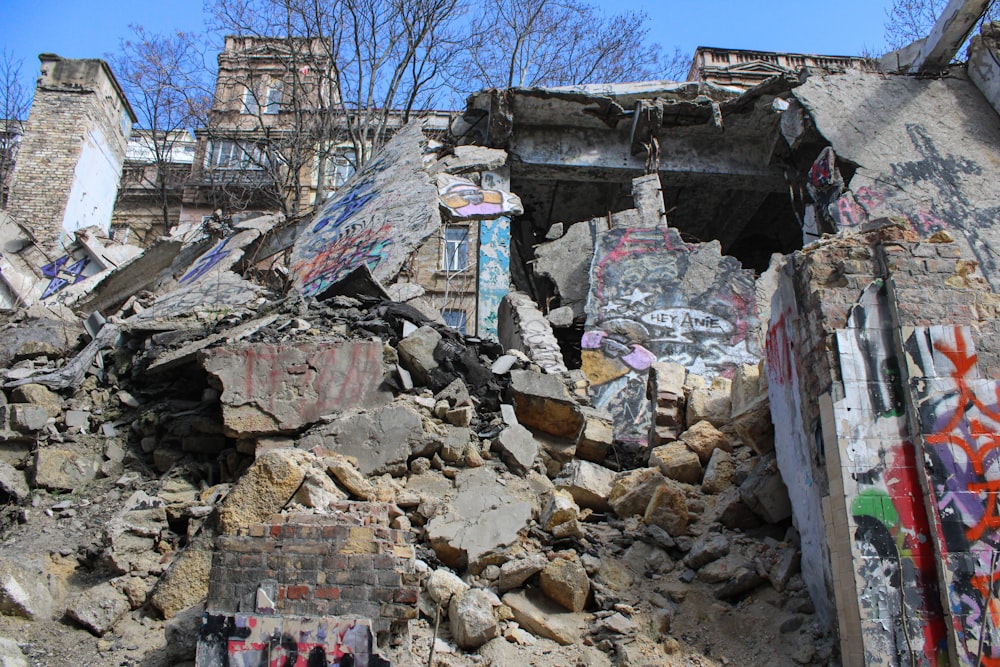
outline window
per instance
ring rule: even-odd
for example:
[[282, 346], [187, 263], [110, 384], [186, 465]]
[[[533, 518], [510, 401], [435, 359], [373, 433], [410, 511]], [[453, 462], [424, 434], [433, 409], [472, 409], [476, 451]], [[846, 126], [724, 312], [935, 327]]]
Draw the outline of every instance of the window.
[[257, 115], [259, 111], [259, 107], [256, 93], [251, 88], [247, 87], [244, 93], [241, 114]]
[[450, 309], [446, 308], [441, 311], [442, 317], [447, 325], [457, 330], [462, 334], [466, 334], [467, 320], [467, 314], [464, 310], [458, 309]]
[[258, 146], [246, 142], [227, 140], [218, 140], [211, 143], [209, 158], [209, 166], [216, 169], [230, 170], [245, 169], [262, 169], [266, 159]]
[[442, 263], [442, 270], [451, 271], [462, 271], [468, 266], [468, 244], [469, 228], [465, 226], [449, 226], [444, 229], [444, 241]]
[[338, 189], [344, 185], [347, 181], [355, 172], [354, 162], [356, 153], [352, 148], [345, 150], [339, 150], [336, 154], [331, 156], [326, 160], [325, 167], [327, 189], [331, 191]]
[[280, 82], [273, 85], [268, 89], [266, 99], [266, 105], [264, 109], [264, 113], [273, 115], [279, 113], [282, 99], [282, 86]]

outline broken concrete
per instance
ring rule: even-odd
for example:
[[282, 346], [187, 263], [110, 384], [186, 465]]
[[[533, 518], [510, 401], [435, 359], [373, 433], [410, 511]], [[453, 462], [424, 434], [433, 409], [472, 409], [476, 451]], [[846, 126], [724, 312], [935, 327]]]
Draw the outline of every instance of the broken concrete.
[[354, 408], [372, 408], [389, 401], [389, 396], [381, 387], [383, 377], [382, 344], [375, 341], [328, 346], [308, 342], [291, 348], [263, 345], [244, 345], [233, 348], [214, 348], [200, 353], [201, 364], [222, 389], [223, 421], [230, 437], [248, 437], [294, 431], [317, 421], [324, 415]]

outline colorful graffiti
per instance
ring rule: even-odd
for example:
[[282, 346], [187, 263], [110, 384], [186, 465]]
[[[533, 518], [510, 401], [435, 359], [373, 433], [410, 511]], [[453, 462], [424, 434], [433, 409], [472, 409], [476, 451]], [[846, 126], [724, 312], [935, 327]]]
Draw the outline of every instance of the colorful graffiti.
[[509, 266], [510, 262], [510, 220], [507, 216], [480, 221], [479, 226], [479, 262], [477, 315], [477, 336], [498, 341], [498, 310], [503, 297], [509, 292], [510, 284]]
[[206, 613], [199, 635], [195, 665], [201, 667], [389, 667], [390, 663], [374, 652], [374, 640], [369, 621], [344, 619], [331, 617], [309, 618], [296, 618], [247, 614], [230, 615]]
[[942, 326], [915, 328], [904, 343], [921, 433], [925, 444], [924, 473], [933, 500], [931, 517], [939, 544], [956, 648], [962, 665], [1000, 666], [1000, 527], [1000, 383], [979, 377], [976, 354], [969, 327]]
[[411, 252], [439, 227], [438, 193], [423, 168], [422, 155], [423, 138], [418, 122], [400, 131], [360, 172], [319, 209], [315, 217], [302, 223], [293, 251], [291, 265], [296, 287], [306, 296], [320, 296], [336, 283], [363, 264], [368, 266], [376, 280], [385, 282], [396, 275]]
[[66, 287], [80, 282], [90, 275], [86, 270], [92, 265], [89, 256], [77, 257], [63, 255], [54, 261], [41, 267], [42, 275], [50, 280], [42, 293], [41, 299], [46, 299], [58, 293]]
[[226, 247], [232, 237], [227, 237], [214, 246], [211, 250], [199, 257], [188, 271], [182, 276], [178, 282], [181, 285], [186, 285], [195, 281], [216, 267], [220, 262], [231, 254], [231, 250]]
[[839, 469], [831, 468], [828, 474], [842, 478], [830, 486], [844, 486], [844, 507], [851, 525], [851, 548], [866, 664], [907, 665], [944, 665], [948, 663], [947, 631], [939, 594], [933, 536], [923, 500], [916, 448], [910, 438], [902, 382], [885, 285], [878, 280], [867, 288], [849, 316], [847, 329], [836, 331], [844, 398], [835, 404]]
[[437, 186], [441, 205], [453, 219], [462, 220], [493, 218], [523, 214], [523, 209], [519, 196], [497, 189], [482, 188], [467, 179], [440, 173], [437, 177]]
[[593, 404], [615, 415], [615, 440], [642, 448], [647, 442], [653, 413], [646, 392], [648, 370], [655, 361], [671, 361], [685, 366], [692, 373], [710, 376], [731, 374], [738, 363], [756, 363], [759, 356], [752, 334], [756, 313], [753, 273], [742, 269], [734, 258], [721, 256], [717, 244], [691, 245], [683, 242], [674, 228], [621, 228], [604, 231], [597, 236], [587, 308], [587, 323], [581, 346], [583, 369], [591, 383]]

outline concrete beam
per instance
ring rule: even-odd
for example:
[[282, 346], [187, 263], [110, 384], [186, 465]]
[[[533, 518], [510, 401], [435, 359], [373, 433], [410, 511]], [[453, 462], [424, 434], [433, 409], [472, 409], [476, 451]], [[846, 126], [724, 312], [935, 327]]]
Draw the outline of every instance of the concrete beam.
[[994, 22], [984, 27], [981, 34], [974, 37], [970, 46], [967, 69], [970, 80], [977, 86], [994, 109], [1000, 114], [1000, 65], [995, 54], [1000, 53], [1000, 22]]
[[[628, 136], [618, 133], [601, 134], [578, 128], [566, 128], [557, 132], [535, 127], [516, 130], [507, 151], [515, 158], [512, 166], [514, 173], [522, 172], [523, 165], [542, 168], [566, 180], [618, 180], [645, 174], [646, 157], [630, 155]], [[716, 132], [711, 128], [682, 135], [676, 128], [668, 128], [659, 134], [660, 146], [659, 172], [672, 181], [674, 177], [709, 175], [727, 177], [745, 177], [751, 180], [775, 183], [777, 187], [786, 187], [782, 170], [769, 164], [777, 134], [776, 126], [774, 132], [764, 135], [744, 135]]]
[[922, 46], [910, 71], [925, 73], [939, 71], [948, 65], [970, 32], [989, 6], [991, 0], [951, 0], [938, 19]]

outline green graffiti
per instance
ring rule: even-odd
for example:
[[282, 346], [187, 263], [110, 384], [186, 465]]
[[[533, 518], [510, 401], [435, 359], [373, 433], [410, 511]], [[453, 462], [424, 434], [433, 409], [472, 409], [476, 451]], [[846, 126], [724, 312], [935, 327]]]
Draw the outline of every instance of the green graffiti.
[[891, 498], [883, 491], [876, 489], [864, 489], [852, 500], [851, 512], [854, 517], [868, 516], [876, 519], [888, 528], [892, 534], [900, 528], [900, 518]]

